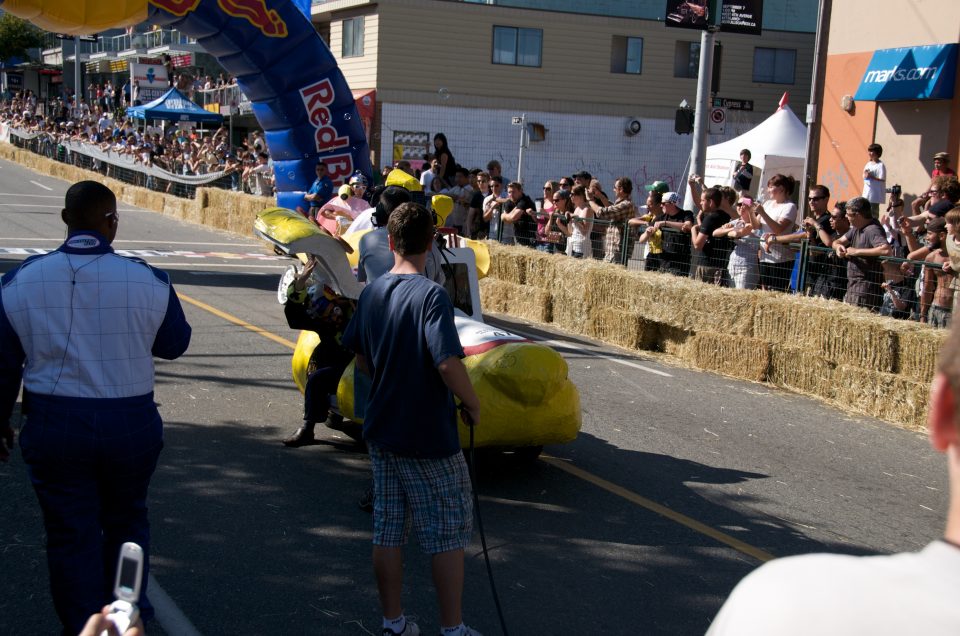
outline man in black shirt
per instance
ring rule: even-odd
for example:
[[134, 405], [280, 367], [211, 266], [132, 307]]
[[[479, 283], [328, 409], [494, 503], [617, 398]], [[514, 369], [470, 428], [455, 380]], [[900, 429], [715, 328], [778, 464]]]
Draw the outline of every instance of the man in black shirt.
[[689, 272], [690, 258], [690, 238], [689, 234], [694, 223], [694, 216], [691, 211], [683, 210], [678, 207], [680, 200], [679, 194], [675, 192], [669, 192], [663, 195], [662, 206], [662, 213], [655, 218], [653, 223], [646, 230], [652, 234], [659, 230], [662, 235], [662, 249], [660, 261], [661, 271], [681, 276], [687, 276]]
[[504, 204], [503, 211], [501, 218], [503, 222], [512, 223], [514, 227], [516, 243], [524, 246], [533, 247], [536, 242], [536, 207], [532, 199], [524, 193], [522, 185], [518, 182], [510, 182], [508, 186], [508, 195], [510, 200]]
[[702, 259], [694, 274], [694, 278], [708, 283], [721, 284], [725, 277], [724, 273], [732, 246], [732, 240], [726, 236], [720, 237], [713, 237], [714, 231], [731, 221], [731, 216], [721, 208], [722, 194], [719, 188], [708, 188], [701, 193], [700, 204], [703, 215], [703, 220], [701, 224], [694, 224], [691, 229], [692, 248], [702, 250]]

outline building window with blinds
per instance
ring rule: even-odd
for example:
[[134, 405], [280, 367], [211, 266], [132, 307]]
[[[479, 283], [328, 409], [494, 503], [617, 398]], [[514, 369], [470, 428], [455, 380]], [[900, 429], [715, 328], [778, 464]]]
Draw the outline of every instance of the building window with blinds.
[[543, 33], [542, 29], [524, 28], [501, 26], [493, 26], [493, 46], [492, 63], [497, 64], [537, 67], [541, 67], [541, 58]]
[[364, 16], [342, 20], [342, 58], [364, 56]]

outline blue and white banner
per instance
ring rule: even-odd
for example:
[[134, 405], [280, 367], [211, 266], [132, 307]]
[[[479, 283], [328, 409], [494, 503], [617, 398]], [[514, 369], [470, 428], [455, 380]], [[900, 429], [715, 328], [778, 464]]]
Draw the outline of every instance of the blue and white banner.
[[954, 87], [957, 68], [957, 43], [899, 48], [875, 51], [854, 98], [860, 101], [901, 101], [931, 99], [951, 99], [954, 94]]

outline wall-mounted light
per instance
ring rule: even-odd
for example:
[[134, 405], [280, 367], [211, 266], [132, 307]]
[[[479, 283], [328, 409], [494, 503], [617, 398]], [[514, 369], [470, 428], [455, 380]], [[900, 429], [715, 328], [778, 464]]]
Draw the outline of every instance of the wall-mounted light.
[[854, 108], [854, 98], [850, 95], [843, 95], [840, 101], [840, 106], [842, 110], [848, 113], [852, 112]]

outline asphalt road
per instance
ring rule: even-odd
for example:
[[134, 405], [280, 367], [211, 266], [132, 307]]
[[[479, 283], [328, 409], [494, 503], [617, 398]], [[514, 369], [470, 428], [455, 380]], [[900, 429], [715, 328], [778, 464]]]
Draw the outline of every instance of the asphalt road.
[[[852, 417], [805, 398], [759, 385], [672, 366], [666, 362], [495, 315], [488, 320], [549, 342], [563, 354], [581, 394], [584, 424], [580, 437], [571, 444], [548, 448], [542, 459], [526, 465], [508, 456], [483, 456], [478, 463], [483, 519], [498, 587], [511, 634], [702, 634], [732, 586], [765, 558], [826, 550], [857, 554], [918, 549], [941, 534], [947, 503], [945, 468], [922, 435], [866, 418]], [[295, 341], [275, 297], [276, 283], [286, 264], [257, 241], [180, 222], [122, 204], [117, 249], [130, 250], [169, 272], [180, 294], [205, 305], [183, 304], [195, 332], [189, 352], [178, 361], [157, 363], [157, 396], [165, 423], [165, 448], [150, 490], [153, 574], [164, 598], [150, 634], [379, 634], [379, 612], [369, 560], [371, 521], [354, 503], [368, 481], [369, 463], [362, 449], [334, 431], [320, 430], [321, 443], [293, 451], [278, 443], [300, 421], [302, 400], [290, 377], [290, 349], [282, 340]], [[49, 596], [39, 510], [18, 451], [0, 474], [0, 634], [53, 634], [58, 629]], [[67, 184], [0, 160], [0, 271], [7, 271], [35, 250], [56, 248], [65, 234], [59, 215]], [[477, 538], [468, 553], [464, 617], [488, 636], [500, 631]], [[404, 606], [427, 633], [439, 631], [427, 561], [413, 544], [408, 551]]]

